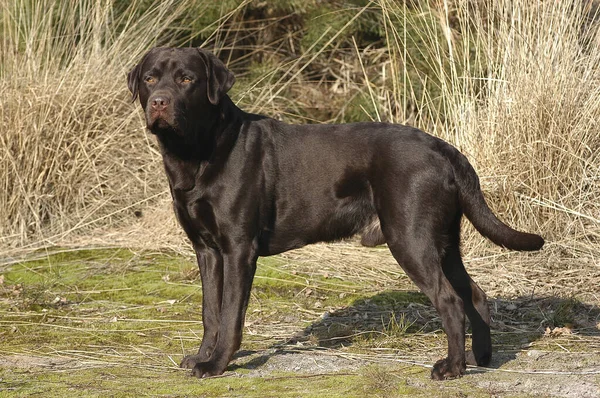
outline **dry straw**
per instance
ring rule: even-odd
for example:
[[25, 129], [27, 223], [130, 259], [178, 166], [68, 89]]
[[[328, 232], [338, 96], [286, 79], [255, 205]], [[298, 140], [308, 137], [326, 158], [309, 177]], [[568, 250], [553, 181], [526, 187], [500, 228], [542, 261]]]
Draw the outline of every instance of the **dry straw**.
[[[573, 254], [585, 252], [598, 254], [600, 234], [600, 45], [596, 1], [438, 1], [435, 6], [417, 5], [417, 13], [404, 2], [378, 0], [356, 10], [356, 18], [367, 11], [379, 15], [386, 43], [385, 48], [355, 48], [350, 52], [330, 47], [356, 19], [352, 20], [331, 38], [326, 32], [299, 59], [270, 58], [273, 68], [245, 86], [246, 90], [232, 93], [242, 106], [278, 117], [294, 118], [294, 110], [317, 103], [337, 103], [341, 115], [348, 100], [338, 100], [342, 93], [348, 97], [364, 94], [381, 120], [414, 124], [457, 145], [472, 161], [482, 178], [482, 185], [493, 209], [506, 221], [519, 228], [541, 233]], [[109, 1], [0, 1], [2, 39], [0, 53], [0, 121], [0, 251], [7, 253], [40, 246], [89, 243], [185, 247], [171, 214], [159, 156], [152, 138], [145, 133], [138, 107], [130, 104], [124, 75], [147, 49], [158, 43], [167, 44], [182, 36], [176, 23], [190, 5], [187, 1], [157, 2], [140, 16], [135, 1], [118, 14]], [[240, 35], [235, 23], [246, 3], [217, 21], [212, 43], [231, 49]], [[327, 52], [330, 81], [309, 85], [302, 74]], [[465, 251], [476, 250], [481, 239], [467, 232]]]

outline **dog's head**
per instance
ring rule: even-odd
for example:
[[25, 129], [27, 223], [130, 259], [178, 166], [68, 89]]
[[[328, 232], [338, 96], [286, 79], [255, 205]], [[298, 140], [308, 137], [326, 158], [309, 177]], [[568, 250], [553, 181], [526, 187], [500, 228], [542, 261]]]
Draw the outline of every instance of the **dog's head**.
[[151, 132], [156, 133], [163, 131], [173, 131], [178, 134], [184, 134], [193, 124], [201, 122], [201, 118], [212, 108], [217, 105], [235, 82], [235, 77], [217, 57], [211, 53], [199, 48], [168, 48], [160, 47], [150, 50], [135, 67], [128, 73], [128, 87], [132, 94], [133, 102], [139, 96], [140, 103], [145, 112], [147, 127]]

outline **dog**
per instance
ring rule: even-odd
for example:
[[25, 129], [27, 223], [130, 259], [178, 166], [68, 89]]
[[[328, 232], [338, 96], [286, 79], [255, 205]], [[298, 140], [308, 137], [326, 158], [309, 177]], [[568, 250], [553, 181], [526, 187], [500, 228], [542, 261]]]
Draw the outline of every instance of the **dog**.
[[[430, 300], [441, 317], [448, 341], [448, 356], [436, 362], [431, 373], [433, 379], [440, 380], [462, 376], [468, 364], [486, 366], [491, 360], [490, 314], [485, 294], [466, 272], [459, 249], [461, 219], [464, 214], [481, 234], [500, 246], [515, 250], [539, 250], [545, 242], [541, 236], [517, 231], [500, 221], [489, 208], [481, 192], [478, 176], [466, 158], [454, 147], [442, 140], [409, 126], [372, 122], [332, 125], [328, 124], [290, 125], [268, 117], [244, 112], [235, 105], [227, 94], [236, 81], [234, 75], [215, 55], [201, 48], [163, 48], [152, 48], [128, 74], [128, 86], [134, 102], [139, 97], [149, 132], [156, 136], [161, 152], [177, 218], [195, 250], [203, 287], [202, 316], [204, 332], [198, 353], [184, 358], [180, 365], [200, 378], [222, 374], [241, 343], [245, 315], [258, 256], [269, 256], [317, 242], [338, 240], [362, 233], [361, 242], [369, 247], [386, 243], [393, 256], [411, 279]], [[472, 350], [465, 354], [465, 313], [472, 328]]]

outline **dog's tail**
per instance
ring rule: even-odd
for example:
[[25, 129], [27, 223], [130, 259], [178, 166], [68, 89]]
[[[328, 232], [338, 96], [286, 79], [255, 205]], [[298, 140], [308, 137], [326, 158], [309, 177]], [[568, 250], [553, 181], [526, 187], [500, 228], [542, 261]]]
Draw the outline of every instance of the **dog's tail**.
[[496, 244], [513, 250], [526, 251], [539, 250], [544, 244], [544, 239], [539, 235], [521, 232], [513, 229], [498, 219], [488, 206], [482, 193], [480, 186], [479, 179], [475, 171], [464, 155], [461, 154], [457, 149], [446, 144], [443, 149], [454, 170], [455, 179], [459, 190], [459, 199], [463, 212], [479, 232]]

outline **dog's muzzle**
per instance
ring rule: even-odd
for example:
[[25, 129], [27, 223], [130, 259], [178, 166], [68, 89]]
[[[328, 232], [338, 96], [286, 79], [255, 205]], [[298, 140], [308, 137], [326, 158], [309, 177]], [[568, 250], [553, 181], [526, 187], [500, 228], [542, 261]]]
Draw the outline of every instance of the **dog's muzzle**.
[[160, 129], [171, 128], [175, 127], [175, 121], [172, 103], [173, 103], [171, 96], [164, 94], [158, 94], [149, 98], [148, 102], [146, 119], [147, 123], [147, 127], [151, 130]]

